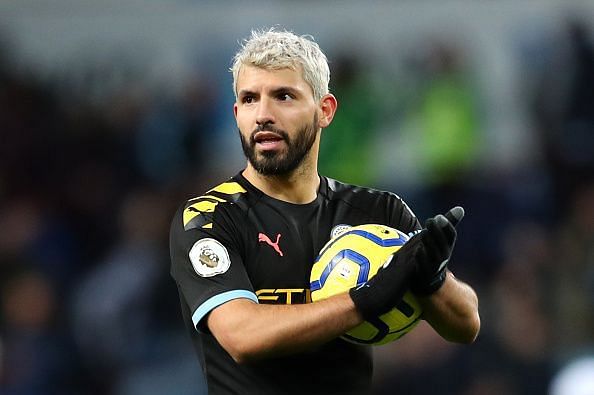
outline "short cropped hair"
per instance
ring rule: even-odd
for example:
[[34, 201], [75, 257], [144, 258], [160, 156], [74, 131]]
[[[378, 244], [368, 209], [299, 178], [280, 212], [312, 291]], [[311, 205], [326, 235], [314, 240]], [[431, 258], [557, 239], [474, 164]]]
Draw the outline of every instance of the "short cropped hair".
[[330, 72], [327, 59], [311, 35], [298, 36], [288, 31], [277, 31], [273, 28], [266, 31], [252, 31], [251, 37], [243, 42], [241, 48], [234, 57], [232, 66], [230, 70], [233, 75], [233, 90], [237, 99], [237, 82], [239, 71], [243, 65], [253, 66], [269, 70], [291, 69], [296, 70], [301, 69], [303, 78], [313, 91], [314, 100], [319, 101], [329, 90]]

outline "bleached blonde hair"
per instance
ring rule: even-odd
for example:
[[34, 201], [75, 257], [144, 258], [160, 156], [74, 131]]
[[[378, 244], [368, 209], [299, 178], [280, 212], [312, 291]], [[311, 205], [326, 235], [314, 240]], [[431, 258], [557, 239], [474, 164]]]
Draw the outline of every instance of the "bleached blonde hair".
[[233, 90], [237, 99], [237, 82], [239, 71], [243, 65], [253, 66], [269, 70], [277, 70], [284, 69], [301, 70], [303, 78], [313, 91], [314, 100], [318, 101], [329, 92], [329, 86], [330, 73], [327, 58], [311, 35], [298, 36], [291, 31], [277, 31], [272, 28], [266, 31], [258, 30], [252, 31], [249, 39], [244, 40], [240, 49], [234, 57], [232, 66], [230, 70], [233, 75]]

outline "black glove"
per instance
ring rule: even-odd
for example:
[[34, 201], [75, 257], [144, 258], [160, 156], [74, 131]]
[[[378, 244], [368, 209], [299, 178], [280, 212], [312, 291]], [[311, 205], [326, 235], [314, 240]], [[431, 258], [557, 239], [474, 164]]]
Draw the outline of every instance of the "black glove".
[[365, 320], [369, 321], [391, 310], [402, 298], [409, 287], [412, 276], [414, 275], [417, 267], [416, 258], [418, 252], [422, 247], [420, 234], [414, 236], [401, 247], [393, 256], [392, 261], [380, 268], [375, 276], [365, 283], [349, 291], [351, 297], [356, 307]]
[[457, 206], [448, 211], [445, 215], [438, 215], [427, 220], [425, 224], [425, 229], [421, 232], [420, 236], [422, 242], [417, 254], [416, 270], [412, 280], [411, 289], [413, 293], [420, 295], [428, 295], [433, 293], [439, 289], [445, 281], [447, 265], [455, 244], [457, 234], [456, 230], [456, 226], [464, 216], [464, 211], [462, 207]]

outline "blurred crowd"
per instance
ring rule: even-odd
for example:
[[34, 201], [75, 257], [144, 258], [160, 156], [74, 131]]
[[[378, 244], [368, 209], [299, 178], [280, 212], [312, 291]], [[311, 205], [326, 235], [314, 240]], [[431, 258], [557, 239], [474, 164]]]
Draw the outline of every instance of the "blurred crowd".
[[[320, 167], [323, 174], [345, 181], [391, 190], [404, 197], [421, 220], [460, 203], [468, 213], [462, 225], [451, 267], [457, 276], [471, 284], [479, 293], [482, 329], [476, 344], [469, 346], [447, 344], [423, 324], [396, 343], [376, 349], [376, 393], [483, 395], [546, 394], [560, 369], [575, 358], [594, 354], [594, 50], [591, 26], [577, 19], [567, 21], [559, 36], [529, 42], [517, 55], [525, 69], [521, 84], [523, 107], [533, 141], [531, 166], [495, 166], [484, 160], [490, 146], [484, 131], [491, 114], [465, 47], [441, 39], [423, 43], [422, 50], [401, 58], [398, 75], [376, 71], [354, 53], [331, 53], [332, 89], [341, 104], [333, 125], [324, 131]], [[0, 395], [103, 394], [200, 394], [203, 390], [199, 366], [181, 320], [177, 290], [169, 275], [168, 224], [178, 204], [240, 170], [226, 163], [230, 151], [241, 155], [232, 122], [228, 83], [197, 73], [177, 95], [161, 95], [124, 82], [98, 95], [97, 89], [114, 70], [97, 68], [79, 76], [83, 90], [74, 91], [61, 81], [43, 78], [11, 66], [9, 46], [0, 48]]]

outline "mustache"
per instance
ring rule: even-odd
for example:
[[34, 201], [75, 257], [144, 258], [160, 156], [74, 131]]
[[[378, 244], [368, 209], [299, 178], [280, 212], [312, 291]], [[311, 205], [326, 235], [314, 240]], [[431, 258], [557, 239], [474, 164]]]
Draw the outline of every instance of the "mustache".
[[259, 132], [263, 132], [265, 131], [272, 132], [281, 136], [285, 141], [289, 141], [289, 137], [287, 132], [281, 129], [276, 128], [276, 127], [269, 123], [265, 123], [265, 124], [258, 125], [252, 132], [250, 136], [250, 141], [255, 144], [255, 134]]

